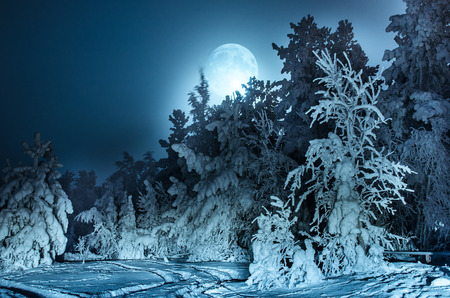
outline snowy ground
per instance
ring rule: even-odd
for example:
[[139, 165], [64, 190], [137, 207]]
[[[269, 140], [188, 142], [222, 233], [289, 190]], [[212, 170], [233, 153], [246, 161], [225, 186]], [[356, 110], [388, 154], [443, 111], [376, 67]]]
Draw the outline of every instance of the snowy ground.
[[359, 297], [363, 296], [382, 297], [450, 297], [450, 266], [434, 266], [417, 263], [393, 263], [387, 273], [357, 274], [328, 279], [318, 284], [292, 289], [280, 289], [262, 292], [253, 287], [248, 287], [244, 282], [248, 276], [248, 264], [240, 263], [220, 263], [216, 262], [198, 263], [188, 263], [181, 261], [161, 262], [163, 261], [138, 260], [140, 261], [103, 261], [83, 263], [65, 263], [52, 266], [11, 273], [0, 272], [0, 297], [87, 297], [94, 296], [109, 297], [126, 295], [130, 297], [150, 297], [154, 296], [169, 297], [183, 296], [258, 297], [264, 296], [269, 297], [285, 296], [296, 297]]

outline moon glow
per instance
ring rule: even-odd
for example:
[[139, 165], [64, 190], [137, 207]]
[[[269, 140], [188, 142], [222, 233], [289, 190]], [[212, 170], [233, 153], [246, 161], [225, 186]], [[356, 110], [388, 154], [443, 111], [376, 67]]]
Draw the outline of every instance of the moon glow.
[[212, 104], [220, 104], [222, 100], [224, 100], [226, 95], [232, 95], [236, 90], [243, 94], [244, 90], [240, 85], [248, 83], [250, 77], [258, 77], [258, 67], [256, 59], [252, 53], [246, 48], [238, 44], [229, 43], [220, 46], [213, 51], [209, 56], [205, 68], [205, 77], [209, 84], [211, 95]]

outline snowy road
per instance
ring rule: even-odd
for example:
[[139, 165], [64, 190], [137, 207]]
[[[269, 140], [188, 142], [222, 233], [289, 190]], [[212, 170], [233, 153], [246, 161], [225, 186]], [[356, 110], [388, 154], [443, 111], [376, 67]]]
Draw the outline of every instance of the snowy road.
[[211, 262], [205, 263], [163, 262], [144, 260], [137, 261], [111, 261], [80, 263], [70, 263], [58, 264], [49, 267], [32, 269], [21, 272], [5, 273], [0, 274], [0, 293], [5, 294], [9, 292], [23, 293], [28, 296], [32, 293], [47, 297], [57, 296], [78, 297], [89, 297], [93, 296], [110, 297], [128, 295], [132, 297], [165, 296], [200, 295], [206, 291], [224, 287], [223, 283], [245, 280], [248, 276], [248, 264], [240, 263], [217, 263]]
[[224, 263], [214, 262], [200, 263], [141, 261], [112, 261], [56, 264], [54, 266], [10, 273], [0, 273], [0, 296], [26, 297], [89, 297], [93, 296], [106, 297], [122, 296], [133, 297], [178, 297], [182, 296], [259, 297], [263, 296], [318, 297], [362, 297], [366, 296], [387, 297], [450, 297], [450, 268], [410, 263], [395, 263], [388, 269], [389, 273], [357, 274], [328, 279], [318, 284], [295, 289], [281, 289], [264, 292], [259, 291], [253, 287], [248, 287], [244, 281], [248, 276], [248, 265], [243, 263]]

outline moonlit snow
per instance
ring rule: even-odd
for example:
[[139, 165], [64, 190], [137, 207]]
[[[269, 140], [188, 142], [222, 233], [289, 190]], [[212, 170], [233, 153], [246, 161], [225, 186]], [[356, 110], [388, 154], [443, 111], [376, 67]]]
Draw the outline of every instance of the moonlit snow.
[[20, 297], [38, 295], [45, 297], [89, 297], [93, 296], [110, 297], [122, 296], [137, 297], [237, 297], [245, 296], [256, 297], [362, 297], [448, 297], [450, 293], [450, 266], [439, 267], [417, 263], [393, 263], [382, 272], [346, 275], [325, 279], [321, 282], [293, 289], [277, 288], [267, 291], [259, 291], [256, 286], [247, 286], [245, 281], [248, 277], [248, 263], [225, 263], [215, 262], [193, 263], [173, 259], [169, 262], [152, 260], [126, 261], [110, 261], [79, 263], [66, 263], [10, 273], [0, 272], [0, 297]]

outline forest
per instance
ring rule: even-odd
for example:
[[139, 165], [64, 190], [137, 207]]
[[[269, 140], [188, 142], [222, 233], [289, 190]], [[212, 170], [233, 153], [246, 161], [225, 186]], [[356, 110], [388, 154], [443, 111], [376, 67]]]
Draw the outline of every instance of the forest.
[[244, 86], [245, 92], [227, 96], [220, 105], [211, 105], [207, 79], [201, 70], [198, 83], [187, 97], [191, 111], [175, 109], [169, 117], [171, 134], [159, 144], [168, 154], [157, 161], [149, 151], [140, 160], [125, 152], [106, 182], [98, 186], [95, 171], [58, 172], [61, 167], [50, 141], [45, 141], [36, 132], [33, 145], [24, 143], [24, 153], [30, 156], [30, 165], [10, 166], [4, 169], [0, 189], [0, 269], [9, 270], [30, 268], [72, 258], [83, 260], [137, 259], [182, 256], [191, 261], [250, 262], [250, 277], [247, 283], [263, 288], [298, 285], [348, 273], [366, 271], [384, 264], [384, 250], [419, 250], [442, 251], [450, 249], [450, 177], [449, 134], [450, 116], [449, 25], [448, 0], [426, 1], [407, 0], [406, 14], [392, 16], [386, 31], [395, 33], [396, 49], [384, 51], [383, 60], [391, 62], [391, 66], [384, 70], [369, 65], [365, 52], [355, 39], [352, 22], [341, 20], [335, 30], [321, 26], [309, 15], [290, 25], [289, 44], [283, 45], [271, 44], [283, 63], [281, 71], [287, 77], [279, 81], [262, 81], [252, 77]]

